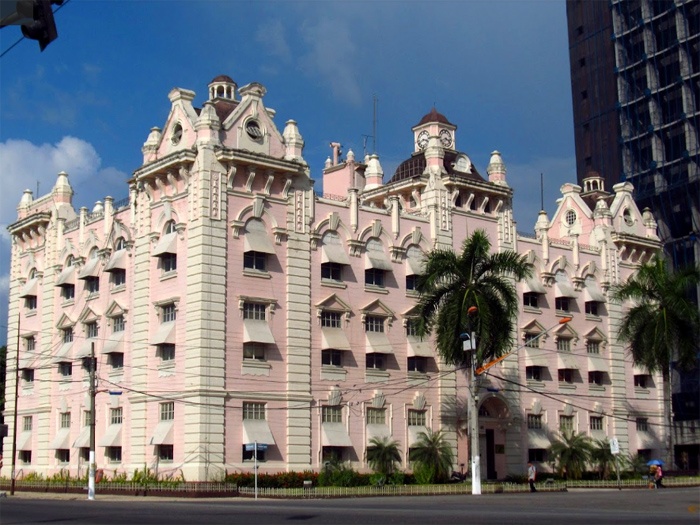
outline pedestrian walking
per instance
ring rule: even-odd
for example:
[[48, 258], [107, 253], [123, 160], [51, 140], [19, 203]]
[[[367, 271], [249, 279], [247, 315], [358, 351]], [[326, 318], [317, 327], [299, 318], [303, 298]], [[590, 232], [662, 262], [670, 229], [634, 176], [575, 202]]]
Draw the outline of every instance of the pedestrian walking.
[[534, 483], [535, 485], [537, 471], [536, 467], [530, 462], [528, 462], [528, 480], [530, 488], [530, 492], [537, 492]]
[[662, 469], [661, 465], [659, 465], [656, 470], [655, 477], [655, 481], [656, 487], [657, 489], [661, 488], [665, 488], [662, 482], [663, 476], [664, 475]]

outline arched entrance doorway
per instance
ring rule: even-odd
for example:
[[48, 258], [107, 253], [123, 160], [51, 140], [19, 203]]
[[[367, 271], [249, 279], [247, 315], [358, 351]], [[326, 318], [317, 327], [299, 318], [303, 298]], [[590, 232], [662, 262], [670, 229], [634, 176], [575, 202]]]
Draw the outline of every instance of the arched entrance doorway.
[[507, 434], [512, 422], [511, 413], [505, 400], [494, 394], [485, 398], [479, 405], [479, 417], [480, 451], [482, 476], [489, 480], [502, 479], [506, 477], [508, 468], [506, 454]]

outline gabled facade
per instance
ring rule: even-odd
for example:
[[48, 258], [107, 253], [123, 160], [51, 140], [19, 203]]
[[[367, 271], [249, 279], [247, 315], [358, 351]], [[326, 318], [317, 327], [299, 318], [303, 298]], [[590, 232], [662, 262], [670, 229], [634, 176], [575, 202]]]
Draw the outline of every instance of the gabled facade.
[[[442, 429], [456, 451], [458, 464], [467, 462], [466, 376], [441, 361], [432, 343], [418, 339], [413, 330], [416, 278], [424, 271], [423, 254], [436, 247], [458, 249], [474, 229], [485, 229], [495, 250], [526, 254], [535, 271], [533, 278], [516, 286], [524, 301], [516, 326], [520, 350], [482, 378], [479, 403], [483, 473], [493, 480], [523, 470], [528, 459], [545, 463], [544, 450], [558, 433], [569, 428], [599, 438], [616, 436], [626, 452], [658, 453], [663, 446], [661, 390], [658, 379], [635, 369], [612, 331], [623, 309], [607, 300], [609, 287], [627, 277], [659, 247], [653, 218], [635, 207], [629, 184], [617, 185], [611, 195], [600, 186], [594, 203], [578, 185], [564, 184], [558, 209], [551, 220], [541, 211], [532, 234], [519, 233], [513, 220], [513, 195], [500, 152], [493, 151], [484, 178], [456, 143], [456, 126], [434, 110], [413, 127], [413, 151], [386, 183], [378, 156], [328, 160], [322, 175], [324, 193], [315, 193], [297, 122], [288, 119], [281, 134], [274, 121], [275, 111], [264, 105], [265, 88], [256, 82], [240, 88], [227, 76], [219, 76], [210, 83], [208, 100], [195, 109], [193, 91], [175, 89], [170, 92], [171, 110], [163, 130], [153, 127], [143, 148], [144, 162], [128, 182], [129, 198], [74, 211], [68, 174], [60, 173], [51, 194], [36, 199], [25, 191], [10, 231], [13, 238], [8, 341], [20, 334], [20, 396], [8, 399], [7, 413], [19, 409], [18, 460], [21, 472], [84, 471], [87, 370], [81, 362], [94, 348], [98, 358], [97, 463], [107, 471], [132, 471], [145, 465], [164, 473], [182, 471], [188, 480], [214, 479], [223, 472], [252, 469], [253, 452], [244, 445], [257, 442], [268, 446], [258, 454], [266, 471], [317, 469], [334, 457], [367, 469], [366, 448], [371, 437], [389, 436], [399, 441], [407, 469], [409, 450], [426, 428]], [[569, 315], [571, 323], [534, 340]], [[12, 444], [6, 439], [4, 454], [9, 457]], [[13, 391], [14, 377], [8, 377], [8, 393]]]

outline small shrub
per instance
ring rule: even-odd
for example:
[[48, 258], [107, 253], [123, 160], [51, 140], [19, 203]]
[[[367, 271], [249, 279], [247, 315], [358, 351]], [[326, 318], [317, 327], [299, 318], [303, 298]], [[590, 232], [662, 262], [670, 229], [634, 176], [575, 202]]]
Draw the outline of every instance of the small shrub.
[[421, 485], [425, 485], [434, 483], [436, 475], [435, 468], [431, 465], [425, 464], [421, 464], [414, 472], [415, 479], [417, 484]]

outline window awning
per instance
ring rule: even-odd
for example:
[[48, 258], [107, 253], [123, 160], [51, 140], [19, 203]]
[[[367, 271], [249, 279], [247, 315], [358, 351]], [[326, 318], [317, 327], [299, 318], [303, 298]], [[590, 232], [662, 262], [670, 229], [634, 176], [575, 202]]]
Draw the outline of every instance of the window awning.
[[387, 271], [391, 271], [392, 269], [391, 263], [386, 255], [383, 251], [376, 251], [370, 250], [365, 253], [365, 269], [377, 269]]
[[321, 442], [322, 446], [351, 447], [353, 446], [346, 428], [342, 423], [322, 423], [322, 431]]
[[159, 445], [166, 444], [170, 445], [173, 444], [173, 434], [174, 420], [165, 420], [159, 422], [156, 426], [152, 436], [149, 442], [150, 445]]
[[407, 357], [433, 357], [432, 347], [430, 342], [426, 340], [421, 340], [415, 336], [407, 336]]
[[78, 279], [86, 279], [99, 276], [99, 266], [100, 258], [94, 258], [89, 260], [81, 270], [78, 276]]
[[104, 271], [109, 272], [116, 270], [126, 270], [127, 250], [116, 250], [111, 256], [106, 265]]
[[406, 259], [406, 275], [425, 275], [425, 260], [421, 258], [414, 257], [410, 257]]
[[366, 354], [373, 353], [392, 354], [394, 353], [393, 348], [387, 336], [384, 332], [366, 332]]
[[80, 433], [77, 438], [73, 444], [73, 448], [86, 448], [90, 446], [90, 426], [86, 426], [81, 429]]
[[532, 366], [543, 367], [547, 367], [547, 360], [543, 350], [539, 349], [531, 348], [525, 348], [525, 366], [528, 367]]
[[584, 289], [584, 302], [598, 302], [605, 303], [605, 297], [598, 287], [594, 285], [588, 285], [588, 283]]
[[411, 447], [419, 441], [421, 433], [428, 433], [427, 427], [422, 425], [408, 425], [408, 446]]
[[526, 293], [530, 292], [531, 293], [545, 294], [546, 290], [542, 282], [538, 278], [532, 277], [527, 279], [524, 283], [523, 291]]
[[174, 320], [169, 322], [161, 323], [161, 324], [153, 337], [151, 341], [151, 345], [166, 344], [175, 344], [175, 324]]
[[533, 449], [547, 449], [551, 444], [551, 442], [547, 436], [543, 431], [529, 429], [527, 433], [528, 439], [528, 448]]
[[367, 424], [366, 428], [367, 438], [367, 445], [370, 445], [370, 440], [374, 438], [378, 438], [391, 437], [391, 432], [389, 426], [386, 424]]
[[598, 356], [592, 356], [588, 355], [588, 370], [594, 372], [609, 372], [609, 366], [607, 361], [605, 358]]
[[75, 285], [75, 266], [70, 266], [63, 269], [59, 275], [56, 281], [56, 286], [71, 285]]
[[576, 298], [577, 296], [576, 292], [575, 292], [573, 287], [568, 283], [560, 282], [555, 283], [555, 297], [558, 298], [566, 297], [567, 298]]
[[633, 375], [651, 375], [648, 371], [646, 367], [640, 366], [635, 364], [634, 366], [633, 364]]
[[121, 440], [122, 424], [110, 424], [106, 432], [101, 439], [98, 444], [99, 447], [116, 447], [121, 446], [122, 441]]
[[247, 231], [244, 235], [244, 252], [248, 252], [252, 251], [275, 255], [275, 251], [274, 246], [266, 231]]
[[161, 237], [151, 255], [154, 257], [160, 256], [166, 253], [177, 254], [177, 233], [173, 232], [165, 235]]
[[268, 324], [266, 321], [261, 321], [249, 319], [245, 319], [243, 325], [244, 323], [243, 343], [252, 342], [274, 344], [275, 340]]
[[60, 449], [70, 449], [70, 440], [69, 442], [70, 434], [70, 428], [59, 428], [57, 433], [53, 440], [51, 441], [49, 449], [53, 450]]
[[53, 357], [53, 363], [68, 362], [72, 360], [72, 355], [71, 351], [73, 342], [68, 342], [62, 344], [62, 345]]
[[269, 426], [267, 420], [253, 419], [243, 419], [243, 444], [250, 444], [256, 442], [260, 444], [276, 445], [275, 441]]
[[34, 351], [26, 351], [21, 354], [19, 365], [19, 369], [29, 369], [33, 368], [36, 361], [38, 357], [37, 353]]
[[17, 439], [17, 444], [16, 446], [17, 450], [31, 450], [31, 439], [32, 431], [22, 431], [19, 435]]
[[38, 293], [38, 278], [34, 278], [27, 281], [25, 285], [23, 286], [19, 296], [21, 298], [32, 296], [36, 297]]
[[343, 330], [339, 328], [322, 328], [321, 347], [322, 350], [330, 349], [345, 350], [351, 350], [349, 342]]
[[575, 370], [579, 368], [577, 361], [575, 356], [571, 355], [566, 355], [558, 354], [558, 369], [570, 369]]
[[97, 343], [97, 339], [86, 339], [79, 349], [74, 357], [76, 359], [81, 359], [90, 356], [92, 351], [92, 347], [93, 343]]
[[101, 353], [103, 354], [116, 353], [123, 353], [123, 349], [124, 331], [112, 333], [109, 337], [104, 343]]
[[348, 255], [342, 245], [338, 244], [324, 244], [322, 246], [322, 263], [335, 263], [345, 265], [350, 265], [351, 263]]

